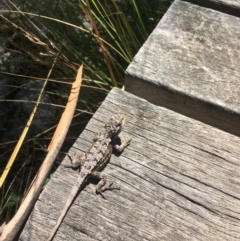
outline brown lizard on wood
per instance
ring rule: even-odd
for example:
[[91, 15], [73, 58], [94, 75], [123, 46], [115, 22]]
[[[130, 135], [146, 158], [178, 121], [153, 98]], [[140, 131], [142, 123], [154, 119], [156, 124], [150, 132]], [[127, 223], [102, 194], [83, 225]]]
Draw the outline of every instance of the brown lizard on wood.
[[118, 136], [121, 131], [125, 121], [124, 115], [117, 114], [113, 115], [105, 125], [105, 132], [98, 134], [94, 137], [92, 146], [87, 153], [80, 155], [74, 157], [71, 165], [64, 165], [67, 167], [77, 168], [81, 166], [81, 170], [77, 179], [73, 187], [62, 211], [60, 216], [47, 241], [51, 241], [55, 235], [61, 223], [70, 207], [77, 195], [79, 191], [87, 180], [89, 176], [93, 176], [101, 179], [96, 188], [96, 192], [103, 196], [102, 192], [106, 190], [115, 189], [120, 189], [117, 187], [113, 187], [111, 183], [106, 185], [106, 177], [103, 173], [99, 172], [107, 163], [113, 150], [114, 149], [121, 153], [130, 143], [131, 139], [123, 141], [121, 145], [117, 145], [116, 141], [118, 138]]

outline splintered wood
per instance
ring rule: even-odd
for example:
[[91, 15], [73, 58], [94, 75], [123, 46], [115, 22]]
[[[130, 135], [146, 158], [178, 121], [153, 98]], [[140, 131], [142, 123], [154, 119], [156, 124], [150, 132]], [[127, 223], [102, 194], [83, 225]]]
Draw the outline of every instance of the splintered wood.
[[[162, 240], [170, 241], [183, 240], [232, 240], [240, 240], [240, 160], [240, 138], [169, 110], [153, 105], [146, 101], [128, 93], [113, 89], [110, 93], [70, 151], [78, 150], [85, 151], [89, 149], [95, 134], [109, 117], [116, 113], [124, 114], [126, 118], [126, 123], [120, 137], [124, 139], [132, 138], [132, 144], [120, 155], [112, 155], [110, 162], [104, 170], [108, 177], [121, 187], [121, 190], [116, 190], [105, 192], [106, 200], [94, 193], [96, 183], [90, 181], [80, 193], [64, 219], [54, 239], [55, 240]], [[78, 175], [77, 171], [66, 169], [60, 166], [44, 189], [23, 231], [19, 240], [46, 240], [62, 209]], [[66, 157], [63, 164], [69, 163], [70, 159]]]

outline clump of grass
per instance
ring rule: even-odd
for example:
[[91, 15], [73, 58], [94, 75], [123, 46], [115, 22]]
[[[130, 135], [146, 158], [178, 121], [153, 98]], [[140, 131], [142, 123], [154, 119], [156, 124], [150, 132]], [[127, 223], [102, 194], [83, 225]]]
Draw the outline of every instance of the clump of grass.
[[[6, 79], [9, 90], [4, 96], [7, 106], [14, 95], [28, 80], [44, 81], [47, 77], [51, 68], [51, 73], [44, 91], [50, 96], [52, 103], [57, 109], [56, 118], [49, 127], [35, 132], [33, 128], [26, 137], [9, 175], [0, 191], [0, 209], [1, 221], [7, 221], [13, 216], [26, 192], [44, 157], [48, 144], [51, 139], [54, 127], [63, 109], [70, 89], [69, 85], [75, 78], [77, 70], [80, 64], [84, 64], [83, 86], [82, 86], [76, 114], [64, 146], [62, 150], [64, 154], [76, 139], [93, 113], [94, 113], [109, 91], [114, 86], [119, 87], [123, 85], [124, 71], [171, 3], [165, 0], [113, 1], [80, 0], [52, 1], [48, 0], [40, 1], [22, 0], [19, 6], [14, 5], [11, 1], [4, 1], [10, 11], [10, 15], [0, 10], [1, 23], [7, 30], [4, 34], [7, 51], [11, 52], [11, 60], [6, 63], [4, 71], [0, 74]], [[0, 153], [1, 162], [0, 171], [2, 172], [9, 157], [17, 141], [14, 139], [7, 143], [0, 143], [1, 155]], [[1, 135], [7, 134], [8, 129], [1, 129]], [[18, 124], [24, 128], [26, 122]], [[56, 161], [61, 163], [61, 157]]]

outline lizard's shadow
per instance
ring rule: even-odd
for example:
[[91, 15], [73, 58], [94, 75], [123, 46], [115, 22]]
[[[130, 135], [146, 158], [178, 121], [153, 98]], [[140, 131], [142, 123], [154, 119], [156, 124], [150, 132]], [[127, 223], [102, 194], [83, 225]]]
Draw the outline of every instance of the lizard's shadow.
[[[114, 142], [114, 144], [121, 145], [122, 144], [120, 136], [119, 138], [118, 136]], [[123, 153], [121, 152], [119, 152], [114, 149], [113, 150], [113, 154], [118, 157]]]

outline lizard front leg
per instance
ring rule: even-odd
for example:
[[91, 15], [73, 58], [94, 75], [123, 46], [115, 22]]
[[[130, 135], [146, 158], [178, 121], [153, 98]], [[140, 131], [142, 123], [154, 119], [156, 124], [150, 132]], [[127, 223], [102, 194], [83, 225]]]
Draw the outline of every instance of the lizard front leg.
[[78, 154], [76, 151], [75, 154], [73, 156], [68, 154], [67, 154], [69, 157], [71, 161], [71, 164], [65, 164], [64, 167], [69, 168], [76, 169], [74, 170], [79, 169], [80, 171], [81, 166], [82, 166], [86, 159], [86, 154], [84, 153]]
[[116, 151], [121, 152], [129, 145], [130, 145], [132, 139], [128, 139], [124, 141], [120, 144], [122, 145], [115, 144], [113, 147]]

